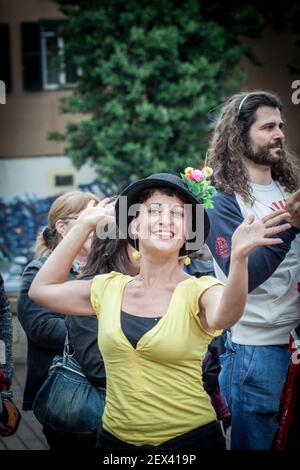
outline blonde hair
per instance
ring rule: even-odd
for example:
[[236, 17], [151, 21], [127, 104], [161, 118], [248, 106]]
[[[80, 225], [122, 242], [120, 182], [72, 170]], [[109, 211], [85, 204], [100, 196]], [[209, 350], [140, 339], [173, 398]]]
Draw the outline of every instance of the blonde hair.
[[99, 201], [98, 197], [90, 192], [72, 191], [58, 197], [52, 204], [48, 213], [48, 226], [41, 230], [41, 231], [37, 237], [35, 248], [35, 252], [37, 256], [41, 256], [54, 249], [61, 240], [61, 236], [57, 231], [55, 226], [57, 221], [61, 219], [65, 219], [76, 215], [84, 209], [85, 209], [89, 201], [93, 200], [98, 203]]

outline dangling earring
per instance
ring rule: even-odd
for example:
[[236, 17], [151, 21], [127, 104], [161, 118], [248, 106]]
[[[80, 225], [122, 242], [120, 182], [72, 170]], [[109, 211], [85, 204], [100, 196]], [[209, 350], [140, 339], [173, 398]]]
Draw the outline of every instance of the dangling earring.
[[186, 267], [187, 266], [191, 264], [191, 260], [189, 256], [186, 256], [183, 261], [183, 263]]
[[141, 256], [140, 252], [137, 249], [137, 241], [136, 243], [137, 237], [134, 237], [134, 244], [135, 250], [132, 254], [132, 256], [135, 260], [139, 260]]
[[132, 257], [136, 260], [139, 260], [141, 256], [140, 252], [136, 250], [132, 253]]

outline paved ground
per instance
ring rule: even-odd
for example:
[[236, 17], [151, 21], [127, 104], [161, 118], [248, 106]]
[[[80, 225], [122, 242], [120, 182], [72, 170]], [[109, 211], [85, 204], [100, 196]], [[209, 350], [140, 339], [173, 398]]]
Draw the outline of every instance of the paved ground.
[[26, 366], [22, 364], [15, 364], [12, 386], [15, 402], [21, 412], [22, 416], [18, 430], [12, 437], [0, 438], [0, 450], [47, 450], [48, 448], [47, 442], [42, 432], [42, 426], [35, 418], [31, 411], [26, 412], [22, 411], [22, 398], [26, 375]]

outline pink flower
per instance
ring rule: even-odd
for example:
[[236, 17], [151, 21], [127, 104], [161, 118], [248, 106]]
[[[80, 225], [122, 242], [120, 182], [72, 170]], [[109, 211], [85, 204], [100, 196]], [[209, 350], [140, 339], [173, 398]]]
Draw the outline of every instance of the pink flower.
[[297, 289], [300, 294], [300, 282], [298, 282], [297, 285]]
[[204, 176], [204, 175], [202, 171], [198, 169], [194, 169], [187, 175], [188, 177], [191, 181], [195, 181], [197, 182], [201, 180]]

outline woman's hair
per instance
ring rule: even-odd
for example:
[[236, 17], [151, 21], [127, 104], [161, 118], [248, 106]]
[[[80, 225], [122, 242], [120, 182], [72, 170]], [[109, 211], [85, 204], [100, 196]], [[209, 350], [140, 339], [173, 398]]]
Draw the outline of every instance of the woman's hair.
[[187, 203], [188, 202], [184, 195], [181, 192], [171, 188], [167, 187], [154, 187], [152, 188], [143, 190], [139, 195], [137, 201], [137, 203], [141, 204], [150, 198], [154, 193], [159, 192], [163, 194], [171, 197], [175, 196], [179, 198], [183, 203]]
[[98, 274], [104, 274], [113, 271], [119, 272], [123, 274], [128, 274], [128, 267], [130, 260], [127, 250], [128, 242], [124, 239], [120, 239], [109, 235], [118, 233], [115, 224], [110, 224], [109, 227], [105, 225], [104, 229], [107, 234], [106, 238], [100, 238], [96, 232], [94, 235], [86, 264], [81, 272], [80, 277], [94, 276]]
[[39, 257], [48, 251], [52, 251], [57, 246], [61, 239], [60, 235], [57, 231], [55, 225], [58, 220], [63, 220], [75, 216], [84, 209], [85, 209], [89, 201], [93, 200], [98, 203], [99, 199], [93, 194], [89, 192], [73, 191], [74, 192], [69, 192], [58, 197], [51, 206], [48, 215], [48, 226], [43, 229], [39, 234], [36, 241], [35, 252]]
[[[101, 239], [97, 233], [94, 234], [90, 250], [85, 267], [82, 270], [79, 278], [86, 277], [92, 277], [98, 274], [104, 274], [113, 271], [119, 272], [124, 274], [128, 274], [128, 265], [131, 263], [127, 249], [128, 245], [128, 240], [119, 238], [118, 231], [118, 227], [114, 224], [110, 224], [109, 226], [105, 226], [102, 233], [106, 233], [106, 237]], [[145, 190], [141, 192], [137, 201], [138, 203], [142, 203], [158, 191], [169, 196], [176, 196], [184, 202], [187, 202], [180, 192], [172, 189], [158, 187]]]
[[[216, 187], [226, 193], [231, 194], [237, 193], [243, 197], [246, 201], [251, 199], [251, 195], [249, 175], [244, 164], [243, 158], [247, 153], [249, 146], [249, 129], [256, 120], [256, 112], [259, 107], [266, 106], [282, 110], [282, 105], [278, 97], [270, 93], [261, 91], [247, 93], [240, 93], [233, 96], [226, 102], [216, 123], [215, 130], [208, 153], [208, 163], [212, 168], [214, 172], [213, 177], [213, 181]], [[295, 191], [298, 187], [298, 183], [295, 168], [291, 161], [286, 157], [280, 159], [277, 163], [272, 166], [272, 178], [280, 183], [290, 192]]]

